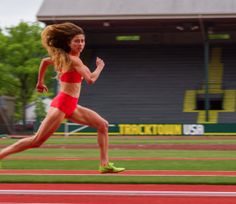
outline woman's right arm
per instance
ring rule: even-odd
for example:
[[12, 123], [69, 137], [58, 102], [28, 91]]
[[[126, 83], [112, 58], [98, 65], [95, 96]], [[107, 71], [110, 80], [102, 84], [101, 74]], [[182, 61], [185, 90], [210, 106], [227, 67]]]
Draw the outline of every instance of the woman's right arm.
[[39, 68], [38, 76], [38, 80], [37, 83], [36, 88], [38, 92], [42, 92], [46, 91], [47, 93], [48, 89], [47, 87], [44, 83], [44, 79], [46, 71], [48, 67], [48, 66], [53, 64], [50, 58], [49, 57], [47, 58], [43, 58], [41, 61]]

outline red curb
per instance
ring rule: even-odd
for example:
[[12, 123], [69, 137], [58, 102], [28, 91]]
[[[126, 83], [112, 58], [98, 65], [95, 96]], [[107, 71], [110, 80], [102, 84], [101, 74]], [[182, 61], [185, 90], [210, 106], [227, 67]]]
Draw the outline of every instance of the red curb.
[[[123, 145], [110, 144], [108, 149], [131, 149], [150, 150], [227, 150], [229, 151], [236, 150], [236, 144], [121, 144]], [[46, 144], [40, 147], [41, 148], [53, 148], [72, 149], [97, 149], [99, 145], [95, 144], [50, 144]], [[0, 145], [0, 148], [6, 147], [6, 145]]]
[[[233, 160], [231, 161], [236, 160], [236, 158], [158, 158], [154, 157], [156, 158], [134, 157], [112, 157], [109, 159], [114, 160], [121, 160], [128, 161], [145, 160], [149, 161], [160, 160], [171, 160], [178, 160], [201, 161], [212, 161]], [[68, 161], [75, 160], [99, 160], [99, 158], [97, 157], [54, 157], [46, 156], [48, 157], [36, 156], [11, 156], [5, 159], [8, 160], [70, 160]]]

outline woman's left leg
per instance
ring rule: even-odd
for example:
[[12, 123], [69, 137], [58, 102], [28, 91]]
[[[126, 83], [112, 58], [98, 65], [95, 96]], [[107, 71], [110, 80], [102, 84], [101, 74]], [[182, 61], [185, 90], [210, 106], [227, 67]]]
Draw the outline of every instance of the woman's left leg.
[[105, 166], [107, 165], [109, 161], [108, 154], [108, 122], [98, 114], [95, 112], [87, 108], [81, 106], [77, 106], [77, 107], [73, 114], [69, 117], [67, 118], [73, 122], [89, 126], [97, 129], [98, 135], [98, 142], [100, 149], [100, 164], [101, 166]]

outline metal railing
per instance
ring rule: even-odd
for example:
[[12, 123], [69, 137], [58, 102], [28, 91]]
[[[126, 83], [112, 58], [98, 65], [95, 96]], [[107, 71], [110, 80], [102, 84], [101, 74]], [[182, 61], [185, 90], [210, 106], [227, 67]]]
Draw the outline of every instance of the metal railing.
[[[66, 122], [64, 126], [64, 136], [68, 137], [68, 136], [73, 134], [77, 132], [79, 132], [86, 129], [87, 128], [91, 128], [88, 126], [79, 124], [70, 122]], [[70, 126], [79, 126], [79, 127], [74, 129], [70, 131]], [[116, 125], [112, 124], [109, 124], [109, 127], [113, 127]]]

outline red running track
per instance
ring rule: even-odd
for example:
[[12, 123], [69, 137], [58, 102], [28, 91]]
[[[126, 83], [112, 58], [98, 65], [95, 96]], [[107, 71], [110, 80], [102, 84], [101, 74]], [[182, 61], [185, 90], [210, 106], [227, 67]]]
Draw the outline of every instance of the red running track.
[[123, 184], [0, 184], [0, 204], [19, 204], [23, 203], [40, 204], [44, 203], [73, 204], [126, 204], [130, 203], [139, 204], [236, 204], [236, 186], [228, 185], [227, 186], [219, 185], [215, 186], [211, 185], [157, 185]]
[[[135, 184], [137, 185], [123, 184], [0, 184], [0, 204], [20, 204], [24, 203], [39, 204], [53, 203], [64, 204], [124, 204], [128, 203], [143, 204], [197, 204], [236, 204], [236, 186], [230, 185], [222, 186], [224, 185], [148, 185]], [[236, 176], [236, 171], [151, 171], [126, 171], [120, 174], [114, 174], [117, 176], [200, 176]], [[101, 175], [97, 171], [59, 170], [0, 170], [0, 175], [83, 175]]]

